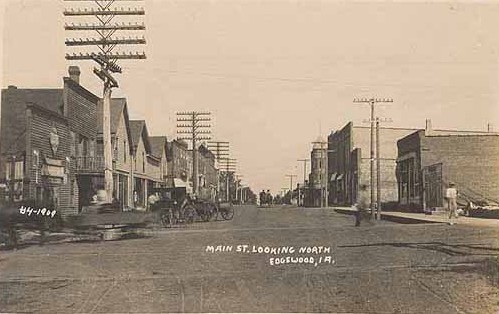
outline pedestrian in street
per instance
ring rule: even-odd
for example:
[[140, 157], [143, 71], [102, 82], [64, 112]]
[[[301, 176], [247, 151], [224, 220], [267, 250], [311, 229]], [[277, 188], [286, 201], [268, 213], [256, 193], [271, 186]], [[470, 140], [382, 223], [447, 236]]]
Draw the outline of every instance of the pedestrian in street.
[[449, 215], [449, 225], [454, 225], [455, 223], [452, 219], [453, 217], [458, 218], [457, 209], [457, 197], [458, 193], [454, 183], [453, 182], [449, 182], [449, 186], [446, 190], [445, 199], [447, 200]]
[[273, 198], [270, 192], [270, 190], [267, 190], [266, 196], [267, 202], [268, 205], [271, 206], [272, 206]]
[[266, 201], [266, 194], [264, 189], [261, 189], [263, 190], [259, 193], [260, 205], [261, 206], [263, 207], [265, 205]]
[[367, 185], [363, 184], [361, 184], [359, 188], [360, 188], [359, 194], [359, 198], [356, 204], [355, 205], [356, 209], [355, 216], [355, 225], [356, 227], [360, 226], [362, 213], [368, 208], [367, 193]]

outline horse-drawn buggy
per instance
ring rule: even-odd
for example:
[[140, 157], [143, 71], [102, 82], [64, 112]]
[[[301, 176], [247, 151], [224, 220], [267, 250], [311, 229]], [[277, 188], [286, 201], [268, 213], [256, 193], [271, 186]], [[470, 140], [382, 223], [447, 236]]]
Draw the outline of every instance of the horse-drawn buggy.
[[222, 203], [216, 197], [215, 200], [207, 198], [202, 198], [197, 196], [190, 192], [188, 188], [179, 181], [176, 185], [174, 180], [172, 185], [154, 189], [156, 200], [150, 205], [153, 212], [158, 213], [161, 223], [166, 227], [172, 227], [175, 225], [192, 223], [197, 220], [207, 222], [211, 220], [217, 220], [219, 215], [225, 220], [229, 220], [233, 218], [234, 210], [232, 203]]

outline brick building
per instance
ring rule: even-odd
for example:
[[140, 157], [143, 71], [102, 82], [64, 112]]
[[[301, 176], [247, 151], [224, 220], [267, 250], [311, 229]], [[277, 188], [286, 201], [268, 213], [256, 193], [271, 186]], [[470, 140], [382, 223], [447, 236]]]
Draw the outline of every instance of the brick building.
[[79, 205], [78, 173], [76, 168], [77, 158], [92, 155], [97, 134], [96, 115], [98, 97], [79, 84], [79, 67], [69, 67], [70, 77], [63, 78], [63, 88], [55, 89], [22, 89], [11, 86], [2, 90], [1, 108], [0, 151], [0, 180], [5, 186], [2, 192], [2, 201], [9, 203], [30, 204], [55, 209], [63, 215], [77, 214]]
[[169, 185], [173, 186], [184, 185], [182, 186], [192, 187], [192, 174], [191, 176], [192, 168], [192, 152], [188, 148], [188, 143], [182, 140], [175, 139], [168, 142], [167, 145], [167, 157], [168, 177]]
[[[328, 137], [328, 162], [329, 204], [338, 204], [351, 205], [355, 203], [357, 199], [358, 188], [360, 184], [366, 184], [369, 190], [371, 185], [370, 178], [370, 127], [364, 126], [355, 126], [351, 121], [341, 129], [330, 133]], [[397, 141], [407, 135], [415, 131], [417, 129], [380, 127], [380, 144], [381, 202], [385, 204], [385, 208], [389, 203], [392, 205], [398, 201], [398, 192], [396, 175]], [[377, 182], [373, 182], [375, 190]]]
[[450, 181], [455, 183], [460, 195], [460, 201], [473, 200], [486, 200], [499, 202], [499, 133], [473, 131], [435, 130], [431, 128], [431, 122], [427, 121], [426, 128], [412, 133], [398, 141], [397, 174], [400, 206], [404, 208], [418, 210], [425, 208], [438, 208], [444, 206], [444, 191]]
[[326, 161], [327, 159], [327, 146], [325, 140], [320, 137], [314, 142], [311, 152], [311, 171], [309, 175], [308, 186], [304, 198], [304, 205], [311, 207], [320, 207], [326, 195], [327, 173]]

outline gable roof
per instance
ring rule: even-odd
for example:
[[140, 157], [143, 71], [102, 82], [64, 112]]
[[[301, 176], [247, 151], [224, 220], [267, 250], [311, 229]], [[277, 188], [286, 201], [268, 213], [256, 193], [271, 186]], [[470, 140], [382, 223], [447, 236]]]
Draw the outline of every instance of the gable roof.
[[151, 152], [151, 147], [145, 120], [131, 120], [129, 121], [130, 125], [130, 131], [133, 148], [136, 149], [141, 138], [143, 139], [144, 144], [146, 152], [150, 154]]
[[[118, 128], [121, 115], [123, 111], [126, 107], [126, 98], [112, 98], [110, 106], [111, 122], [111, 134], [116, 133]], [[103, 107], [102, 100], [98, 101], [97, 116], [97, 127], [98, 133], [103, 133]], [[128, 115], [127, 111], [126, 113], [127, 117]]]
[[63, 89], [20, 89], [14, 86], [10, 86], [2, 90], [1, 101], [1, 121], [0, 132], [1, 136], [0, 145], [0, 153], [9, 153], [24, 150], [26, 146], [25, 128], [26, 126], [26, 111], [27, 105], [31, 103], [37, 106], [59, 115], [63, 115]]
[[166, 136], [150, 136], [149, 139], [151, 146], [151, 154], [155, 156], [156, 157], [160, 158], [162, 157], [162, 153], [165, 149], [166, 144], [167, 140]]

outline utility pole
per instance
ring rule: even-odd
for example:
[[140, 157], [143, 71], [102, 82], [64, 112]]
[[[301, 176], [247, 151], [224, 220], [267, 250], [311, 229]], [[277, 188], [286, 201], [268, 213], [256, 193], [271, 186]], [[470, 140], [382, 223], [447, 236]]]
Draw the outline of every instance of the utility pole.
[[381, 219], [381, 198], [380, 173], [380, 154], [379, 133], [379, 119], [380, 118], [376, 117], [376, 166], [377, 178], [376, 183], [377, 191], [376, 195], [377, 201], [377, 206], [376, 219], [379, 220]]
[[221, 194], [220, 193], [220, 183], [221, 179], [222, 171], [220, 168], [221, 166], [221, 162], [222, 158], [227, 158], [229, 155], [229, 145], [230, 145], [228, 141], [209, 141], [207, 144], [207, 148], [212, 152], [214, 153], [217, 163], [218, 168], [219, 170], [217, 182], [217, 195]]
[[210, 151], [214, 153], [215, 156], [217, 161], [219, 162], [220, 160], [229, 156], [229, 147], [230, 145], [228, 141], [208, 141], [207, 146], [207, 147]]
[[[311, 160], [309, 159], [300, 159], [297, 161], [302, 162], [303, 162], [304, 168], [303, 184], [303, 188], [305, 188], [306, 178], [306, 176], [307, 162]], [[302, 198], [302, 194], [300, 190], [301, 190], [299, 187], [298, 191], [299, 195], [298, 196], [298, 206], [300, 206], [300, 202]]]
[[306, 180], [306, 175], [307, 163], [308, 161], [309, 163], [310, 159], [300, 159], [296, 161], [303, 162], [304, 168], [304, 174], [303, 179], [304, 185]]
[[290, 202], [292, 201], [293, 189], [293, 178], [298, 176], [293, 174], [292, 174], [288, 174], [285, 176], [290, 178]]
[[189, 112], [176, 112], [177, 118], [177, 128], [177, 134], [189, 134], [178, 139], [191, 140], [192, 144], [193, 172], [192, 170], [193, 193], [197, 195], [199, 192], [198, 184], [199, 182], [198, 173], [197, 142], [203, 140], [207, 140], [211, 139], [210, 135], [211, 133], [210, 129], [212, 125], [204, 123], [211, 121], [210, 112], [201, 112], [193, 111]]
[[142, 31], [146, 29], [143, 23], [110, 23], [116, 16], [142, 16], [146, 14], [143, 8], [128, 8], [128, 10], [115, 8], [113, 4], [117, 1], [122, 2], [128, 2], [132, 0], [64, 0], [68, 2], [93, 2], [93, 6], [89, 8], [72, 8], [63, 10], [63, 16], [77, 18], [81, 21], [77, 24], [65, 24], [65, 30], [83, 32], [90, 31], [95, 33], [95, 37], [87, 38], [68, 38], [64, 41], [67, 47], [76, 47], [89, 46], [93, 49], [87, 49], [85, 53], [67, 53], [65, 57], [68, 60], [92, 60], [99, 64], [100, 68], [94, 68], [93, 72], [103, 81], [103, 97], [102, 101], [103, 111], [104, 186], [106, 193], [106, 201], [111, 203], [113, 191], [113, 174], [110, 113], [111, 91], [118, 86], [117, 80], [113, 77], [111, 73], [122, 73], [121, 67], [117, 64], [117, 60], [130, 59], [146, 59], [145, 52], [113, 52], [118, 45], [131, 45], [146, 44], [145, 38], [134, 37], [120, 38], [114, 35], [118, 31]]
[[375, 219], [374, 202], [375, 202], [374, 195], [374, 167], [375, 151], [374, 153], [375, 148], [374, 143], [375, 139], [375, 135], [374, 131], [375, 127], [374, 108], [376, 104], [381, 103], [390, 103], [394, 101], [392, 99], [370, 98], [356, 98], [352, 101], [355, 103], [365, 103], [370, 104], [371, 113], [370, 118], [370, 131], [371, 135], [370, 146], [370, 195], [371, 193], [370, 202], [371, 216], [373, 220]]
[[230, 158], [225, 158], [221, 159], [222, 163], [220, 166], [221, 168], [219, 169], [225, 168], [224, 170], [226, 182], [226, 201], [230, 203], [230, 191], [229, 176], [235, 173], [236, 169], [236, 159]]
[[380, 122], [391, 122], [391, 120], [389, 119], [381, 119], [378, 117], [376, 117], [376, 168], [377, 178], [376, 182], [377, 190], [376, 197], [377, 205], [376, 218], [377, 220], [381, 220], [381, 175], [380, 160], [381, 162], [380, 153]]

